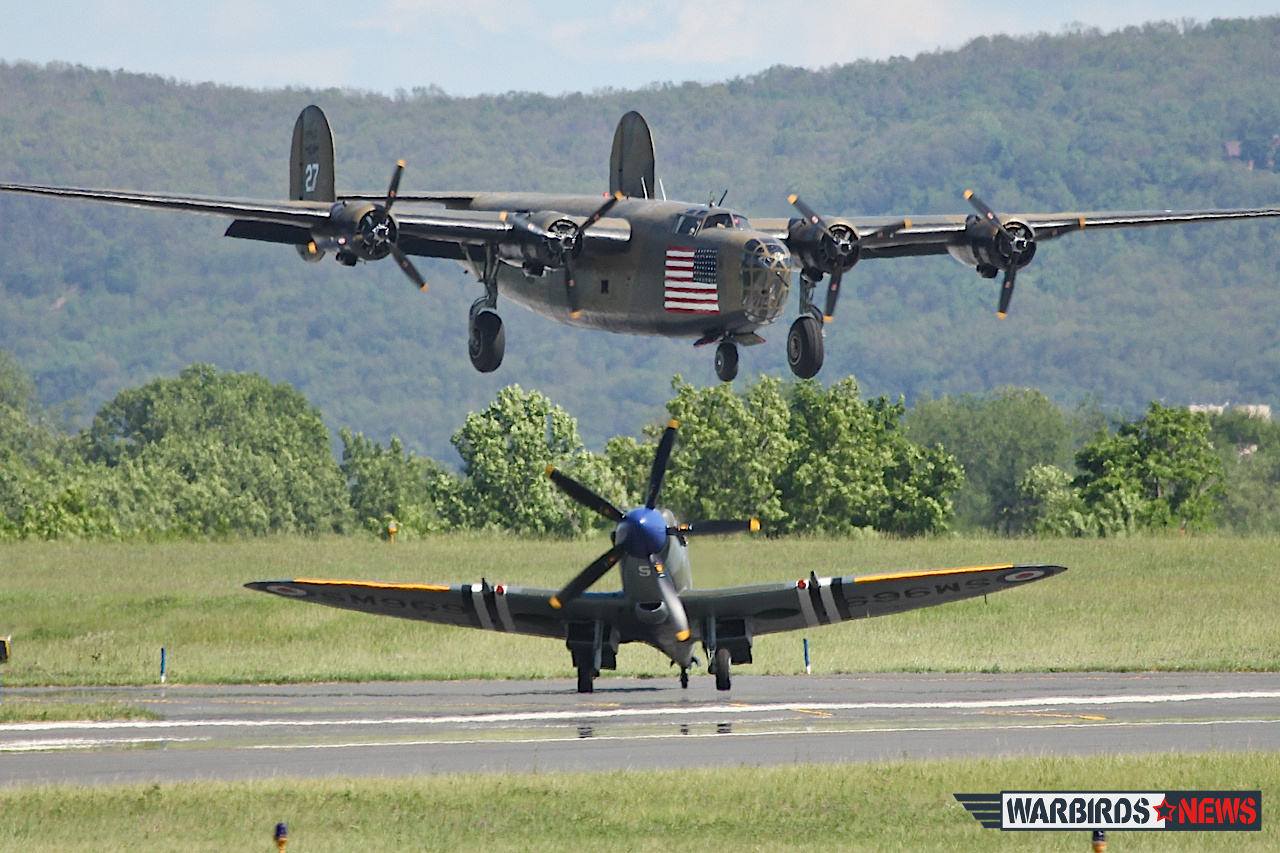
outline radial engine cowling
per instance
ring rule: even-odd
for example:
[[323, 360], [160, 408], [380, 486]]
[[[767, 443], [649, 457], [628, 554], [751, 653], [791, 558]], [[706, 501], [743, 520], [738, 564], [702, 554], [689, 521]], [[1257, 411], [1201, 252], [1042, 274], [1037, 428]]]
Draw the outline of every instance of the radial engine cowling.
[[357, 260], [372, 261], [387, 257], [398, 236], [398, 229], [396, 223], [384, 206], [371, 203], [354, 203], [340, 202], [335, 205], [323, 231], [312, 231], [318, 249], [334, 249], [341, 261], [353, 263]]
[[1003, 232], [989, 222], [971, 214], [966, 221], [966, 235], [969, 239], [969, 257], [957, 257], [975, 268], [985, 277], [992, 278], [1000, 271], [1012, 268], [1021, 269], [1031, 262], [1036, 250], [1033, 228], [1024, 223], [1016, 220], [1005, 221]]
[[579, 238], [579, 225], [562, 213], [551, 211], [526, 215], [522, 217], [525, 223], [522, 240], [505, 240], [498, 246], [502, 259], [515, 264], [531, 267], [559, 268], [564, 266], [568, 257], [581, 253], [581, 242]]
[[859, 257], [860, 245], [857, 233], [847, 221], [839, 219], [827, 219], [827, 231], [802, 217], [791, 221], [788, 233], [787, 244], [795, 258], [799, 259], [803, 269], [832, 275], [846, 272], [856, 264]]

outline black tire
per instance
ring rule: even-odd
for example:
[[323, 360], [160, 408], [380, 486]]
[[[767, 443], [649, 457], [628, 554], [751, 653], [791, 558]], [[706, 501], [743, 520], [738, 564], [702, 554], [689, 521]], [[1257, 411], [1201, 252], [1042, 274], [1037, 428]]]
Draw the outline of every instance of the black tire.
[[714, 658], [714, 672], [716, 680], [716, 689], [720, 691], [729, 691], [731, 686], [730, 675], [730, 653], [728, 648], [722, 647], [716, 650]]
[[793, 374], [802, 379], [812, 378], [820, 371], [824, 360], [824, 346], [822, 325], [814, 316], [801, 316], [792, 325], [787, 338], [787, 351], [788, 363]]
[[738, 374], [738, 350], [735, 343], [728, 341], [722, 341], [718, 346], [715, 354], [714, 365], [717, 377], [723, 382], [732, 382]]
[[593, 683], [595, 675], [593, 668], [589, 667], [578, 667], [578, 676], [577, 693], [593, 693], [594, 687]]
[[689, 682], [689, 677], [687, 669], [682, 668], [680, 674], [680, 682], [682, 689], [687, 689]]
[[505, 352], [505, 335], [502, 321], [498, 314], [490, 310], [484, 310], [476, 314], [470, 325], [468, 346], [470, 359], [475, 369], [482, 373], [492, 372], [500, 366]]

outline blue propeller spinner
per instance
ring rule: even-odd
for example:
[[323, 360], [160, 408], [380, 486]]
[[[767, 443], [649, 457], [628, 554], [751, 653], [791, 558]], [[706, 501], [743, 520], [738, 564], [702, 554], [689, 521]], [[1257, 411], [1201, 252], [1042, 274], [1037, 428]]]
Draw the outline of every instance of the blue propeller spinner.
[[678, 421], [672, 420], [668, 425], [657, 447], [644, 505], [624, 513], [594, 491], [550, 466], [545, 470], [553, 482], [575, 501], [616, 523], [612, 548], [588, 566], [550, 599], [550, 605], [557, 610], [579, 596], [625, 556], [648, 561], [655, 571], [661, 593], [679, 641], [687, 641], [690, 636], [687, 617], [672, 580], [665, 571], [660, 558], [670, 536], [712, 535], [758, 531], [760, 526], [758, 519], [705, 521], [670, 527], [661, 511], [655, 508], [678, 428]]

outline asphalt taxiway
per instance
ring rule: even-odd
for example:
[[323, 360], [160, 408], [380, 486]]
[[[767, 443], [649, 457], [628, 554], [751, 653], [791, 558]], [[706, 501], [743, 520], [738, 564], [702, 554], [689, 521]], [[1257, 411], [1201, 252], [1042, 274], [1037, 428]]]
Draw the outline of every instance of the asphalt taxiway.
[[593, 694], [577, 694], [571, 680], [95, 688], [4, 688], [0, 701], [17, 697], [44, 703], [112, 700], [152, 709], [162, 720], [0, 724], [0, 785], [68, 784], [322, 776], [391, 776], [462, 772], [585, 770], [865, 761], [910, 758], [1260, 750], [1280, 752], [1280, 673], [1076, 673], [1072, 674], [915, 674], [769, 677], [735, 674], [732, 692], [718, 693], [708, 678], [695, 678], [686, 691], [674, 679], [602, 678]]

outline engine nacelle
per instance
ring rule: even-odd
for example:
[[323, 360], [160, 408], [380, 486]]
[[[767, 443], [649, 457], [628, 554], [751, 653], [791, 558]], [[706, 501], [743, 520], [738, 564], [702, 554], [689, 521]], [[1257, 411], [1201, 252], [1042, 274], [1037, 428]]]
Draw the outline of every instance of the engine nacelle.
[[786, 241], [794, 259], [798, 260], [803, 270], [812, 270], [825, 274], [843, 273], [852, 268], [859, 260], [860, 242], [857, 233], [848, 222], [840, 219], [827, 220], [829, 234], [816, 224], [804, 219], [793, 219], [790, 224]]
[[551, 211], [529, 214], [525, 219], [535, 228], [547, 233], [545, 235], [524, 232], [521, 240], [504, 240], [498, 245], [501, 260], [529, 269], [550, 268], [560, 268], [564, 266], [568, 257], [580, 255], [582, 247], [578, 224], [562, 213]]
[[633, 609], [637, 620], [647, 625], [657, 625], [666, 621], [670, 615], [665, 602], [638, 602]]
[[398, 236], [398, 228], [394, 219], [382, 205], [366, 202], [361, 203], [339, 202], [332, 208], [330, 218], [321, 229], [313, 229], [312, 234], [318, 253], [330, 248], [335, 251], [340, 262], [353, 266], [357, 260], [374, 261], [387, 257]]
[[966, 231], [967, 243], [949, 246], [948, 251], [956, 260], [976, 270], [986, 278], [993, 278], [1002, 270], [1011, 268], [1021, 269], [1031, 262], [1036, 250], [1033, 228], [1017, 219], [1005, 222], [1003, 233], [994, 223], [971, 214], [966, 220]]

